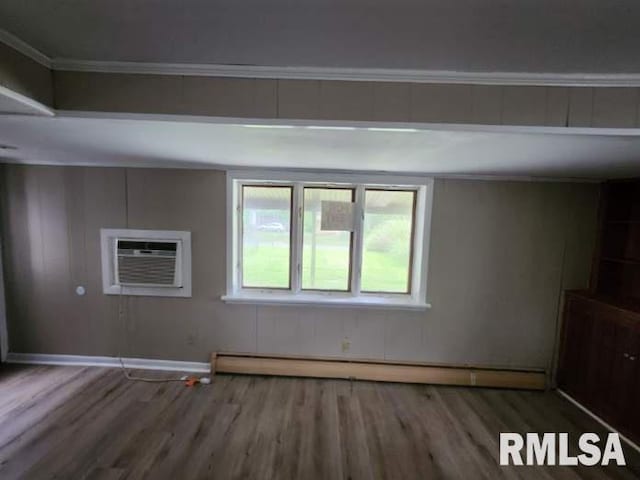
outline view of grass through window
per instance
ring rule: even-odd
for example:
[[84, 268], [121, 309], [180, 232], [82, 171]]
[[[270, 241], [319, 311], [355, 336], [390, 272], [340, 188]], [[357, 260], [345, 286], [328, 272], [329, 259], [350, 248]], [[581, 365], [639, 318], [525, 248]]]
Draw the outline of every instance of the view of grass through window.
[[290, 257], [291, 245], [290, 232], [292, 187], [244, 186], [242, 190], [243, 217], [242, 256], [242, 282], [244, 287], [283, 288], [290, 288]]
[[365, 204], [361, 290], [371, 292], [405, 293], [409, 291], [410, 285], [410, 269], [415, 195], [415, 191], [365, 190]]
[[349, 291], [350, 271], [351, 231], [339, 231], [323, 230], [321, 227], [322, 201], [353, 202], [353, 189], [323, 188], [304, 188], [304, 227], [303, 231], [302, 288], [307, 289]]
[[[365, 206], [363, 238], [363, 255], [361, 273], [361, 291], [366, 292], [395, 293], [408, 293], [410, 288], [411, 256], [415, 198], [416, 191], [383, 190], [367, 189], [365, 193]], [[242, 187], [242, 217], [243, 231], [242, 240], [242, 287], [271, 288], [290, 288], [291, 237], [290, 232], [293, 187], [284, 186], [246, 186]], [[301, 287], [306, 290], [348, 291], [350, 287], [350, 271], [352, 248], [352, 232], [322, 230], [322, 201], [353, 202], [354, 191], [350, 188], [325, 188], [305, 187], [303, 194], [302, 270]]]

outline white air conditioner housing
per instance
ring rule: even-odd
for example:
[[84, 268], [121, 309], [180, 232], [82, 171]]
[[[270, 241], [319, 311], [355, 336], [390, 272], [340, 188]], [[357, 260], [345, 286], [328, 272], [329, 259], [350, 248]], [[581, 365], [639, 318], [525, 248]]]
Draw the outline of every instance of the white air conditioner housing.
[[191, 255], [190, 232], [175, 231], [118, 229], [101, 229], [101, 240], [103, 279], [103, 290], [105, 294], [184, 297], [191, 297]]

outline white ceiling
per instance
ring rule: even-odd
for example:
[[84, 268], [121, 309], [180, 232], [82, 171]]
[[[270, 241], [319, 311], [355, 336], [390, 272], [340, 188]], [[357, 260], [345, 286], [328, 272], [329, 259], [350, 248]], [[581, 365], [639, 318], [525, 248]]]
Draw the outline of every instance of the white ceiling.
[[640, 73], [640, 3], [636, 0], [188, 0], [133, 1], [129, 0], [1, 0], [0, 5], [0, 26], [51, 57], [101, 61], [162, 62], [179, 63], [417, 69], [479, 72]]
[[96, 118], [46, 117], [0, 115], [0, 144], [16, 146], [18, 150], [0, 151], [0, 160], [7, 162], [77, 165], [108, 165], [186, 167], [232, 167], [289, 168], [323, 170], [408, 172], [427, 174], [464, 174], [593, 179], [640, 176], [640, 136], [492, 132], [473, 130], [457, 130], [381, 131], [364, 128], [348, 129], [332, 129], [297, 126], [291, 128], [246, 126], [200, 122]]

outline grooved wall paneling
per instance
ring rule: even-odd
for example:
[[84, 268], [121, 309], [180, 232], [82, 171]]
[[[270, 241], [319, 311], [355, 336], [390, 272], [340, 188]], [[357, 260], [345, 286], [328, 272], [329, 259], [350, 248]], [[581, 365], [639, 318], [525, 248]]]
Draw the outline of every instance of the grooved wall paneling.
[[[87, 354], [207, 361], [210, 351], [227, 351], [381, 359], [520, 368], [547, 368], [552, 358], [559, 294], [562, 289], [586, 287], [595, 235], [598, 186], [590, 184], [435, 179], [428, 295], [432, 308], [424, 312], [291, 306], [226, 305], [219, 299], [226, 289], [225, 172], [210, 170], [140, 169], [3, 165], [1, 171], [2, 224], [9, 332], [12, 352]], [[102, 295], [99, 228], [126, 228], [191, 230], [193, 254], [193, 298], [183, 299], [148, 297], [122, 298]], [[86, 286], [86, 296], [75, 295], [76, 285]]]
[[319, 80], [283, 80], [157, 75], [113, 74], [55, 71], [56, 108], [67, 110], [83, 110], [143, 113], [166, 113], [228, 117], [305, 120], [370, 121], [531, 126], [632, 128], [640, 125], [638, 116], [640, 97], [638, 88], [510, 86]]

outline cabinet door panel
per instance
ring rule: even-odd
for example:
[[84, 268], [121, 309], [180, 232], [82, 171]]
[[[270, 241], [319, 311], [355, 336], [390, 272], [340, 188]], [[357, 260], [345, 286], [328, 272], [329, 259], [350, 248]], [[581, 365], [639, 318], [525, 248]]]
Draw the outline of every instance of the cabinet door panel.
[[587, 404], [591, 404], [589, 396], [590, 389], [589, 380], [594, 359], [598, 351], [594, 349], [592, 344], [593, 340], [593, 328], [594, 320], [592, 315], [588, 314], [583, 314], [577, 320], [581, 324], [578, 330], [579, 334], [575, 340], [577, 353], [574, 368], [574, 373], [576, 380], [576, 394]]
[[630, 434], [635, 430], [638, 419], [638, 410], [640, 403], [638, 383], [640, 379], [639, 357], [640, 353], [640, 331], [635, 327], [627, 327], [623, 329], [622, 336], [619, 343], [619, 359], [620, 370], [617, 374], [618, 381], [614, 387], [614, 393], [616, 397], [615, 404], [618, 409], [618, 413], [619, 428], [625, 433]]
[[591, 316], [582, 310], [574, 308], [571, 302], [566, 312], [563, 350], [559, 380], [559, 386], [578, 400], [583, 401], [587, 398], [589, 386], [588, 382], [590, 373], [588, 367], [591, 355], [590, 344], [593, 320]]
[[609, 341], [616, 336], [615, 324], [612, 324], [607, 318], [600, 316], [595, 316], [594, 319], [591, 349], [592, 353], [591, 357], [592, 361], [589, 366], [588, 393], [588, 407], [597, 412], [604, 418], [611, 421], [615, 411], [611, 402], [611, 374], [615, 367], [617, 351], [614, 347], [614, 342]]
[[636, 331], [635, 340], [636, 338], [635, 350], [636, 354], [633, 361], [635, 364], [635, 377], [632, 379], [630, 387], [630, 403], [629, 407], [630, 415], [630, 429], [629, 434], [636, 443], [640, 443], [640, 327], [636, 327]]
[[568, 301], [565, 311], [563, 330], [563, 339], [558, 374], [558, 383], [560, 387], [570, 394], [575, 395], [575, 379], [573, 376], [573, 370], [576, 363], [577, 350], [577, 346], [574, 340], [578, 333], [579, 326], [578, 319], [572, 308], [573, 299]]

